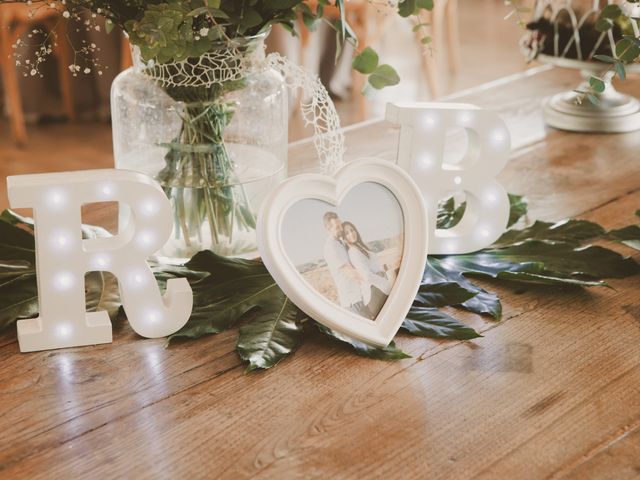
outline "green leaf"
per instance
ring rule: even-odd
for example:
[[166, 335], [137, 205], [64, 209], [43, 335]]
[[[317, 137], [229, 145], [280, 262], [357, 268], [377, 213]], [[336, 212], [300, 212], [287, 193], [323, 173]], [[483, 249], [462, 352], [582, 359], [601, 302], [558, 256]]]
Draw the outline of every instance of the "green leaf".
[[450, 197], [438, 205], [437, 224], [437, 229], [448, 229], [453, 227], [459, 223], [463, 216], [466, 209], [466, 202], [462, 202], [457, 207], [454, 197]]
[[347, 32], [346, 33], [347, 28], [345, 0], [335, 0], [335, 5], [337, 5], [340, 13], [340, 37], [343, 42], [346, 38]]
[[592, 93], [587, 93], [586, 95], [589, 101], [594, 105], [599, 105], [600, 101], [600, 100], [597, 96]]
[[622, 15], [622, 11], [620, 7], [614, 4], [611, 4], [604, 7], [601, 11], [599, 17], [609, 19], [616, 19]]
[[374, 72], [378, 66], [378, 60], [379, 62], [378, 54], [370, 47], [366, 47], [360, 54], [355, 57], [352, 63], [352, 67], [357, 71], [363, 74], [368, 75]]
[[169, 341], [179, 337], [196, 338], [210, 334], [215, 334], [232, 327], [246, 314], [259, 309], [261, 315], [275, 314], [282, 307], [278, 302], [281, 291], [261, 261], [221, 257], [210, 251], [204, 251], [197, 254], [185, 265], [189, 270], [209, 273], [207, 277], [192, 284], [194, 299], [194, 306], [191, 318], [183, 328], [170, 337]]
[[7, 223], [11, 225], [18, 226], [22, 228], [27, 230], [33, 234], [34, 227], [34, 223], [33, 219], [20, 215], [14, 211], [9, 209], [5, 209], [0, 215], [0, 220]]
[[434, 308], [428, 308], [412, 307], [403, 323], [401, 328], [413, 335], [418, 336], [431, 338], [464, 340], [482, 337], [474, 329], [464, 324], [447, 314]]
[[616, 62], [614, 66], [615, 71], [619, 78], [623, 81], [626, 79], [626, 71], [623, 63], [621, 62]]
[[609, 30], [614, 27], [614, 23], [611, 19], [605, 18], [599, 18], [596, 22], [595, 27], [598, 32], [605, 32]]
[[398, 12], [401, 17], [408, 17], [415, 14], [417, 10], [417, 5], [416, 0], [402, 0], [398, 5]]
[[[466, 202], [461, 202], [457, 207], [454, 197], [450, 197], [438, 204], [437, 225], [437, 229], [448, 229], [453, 227], [459, 223], [463, 216], [466, 209]], [[528, 210], [528, 203], [525, 197], [513, 194], [508, 194], [510, 205], [510, 214], [508, 224], [508, 228], [517, 223], [520, 219], [526, 215]]]
[[508, 194], [510, 205], [510, 214], [508, 224], [508, 229], [514, 225], [523, 217], [527, 214], [528, 210], [528, 202], [525, 197], [513, 194]]
[[121, 305], [119, 290], [117, 280], [115, 276], [109, 273], [103, 272], [89, 272], [85, 277], [86, 304], [86, 308], [88, 312], [106, 311], [113, 322], [117, 318]]
[[584, 280], [573, 278], [553, 276], [546, 274], [539, 274], [524, 272], [518, 272], [507, 271], [503, 272], [500, 272], [494, 277], [500, 280], [505, 280], [517, 282], [542, 285], [565, 286], [585, 287], [608, 286], [606, 282], [597, 280], [595, 281]]
[[616, 63], [616, 59], [608, 55], [594, 55], [593, 58], [602, 62], [612, 64]]
[[592, 75], [589, 79], [589, 83], [591, 87], [596, 93], [603, 93], [606, 87], [605, 82], [601, 79], [597, 77], [593, 76]]
[[620, 242], [628, 246], [637, 250], [640, 250], [640, 225], [631, 225], [626, 227], [608, 232], [607, 235], [610, 238]]
[[9, 328], [20, 318], [28, 318], [36, 316], [38, 311], [37, 285], [35, 271], [35, 241], [33, 235], [18, 226], [23, 224], [28, 228], [33, 228], [27, 222], [23, 222], [22, 217], [6, 209], [0, 216], [0, 332]]
[[600, 225], [584, 220], [580, 220], [568, 219], [553, 224], [547, 222], [537, 221], [531, 226], [521, 230], [510, 230], [504, 233], [492, 246], [493, 248], [508, 246], [521, 242], [529, 240], [538, 240], [550, 242], [558, 242], [569, 243], [577, 246], [586, 241], [602, 236], [606, 232]]
[[298, 310], [283, 293], [279, 292], [271, 305], [280, 304], [280, 309], [275, 312], [271, 309], [259, 311], [255, 318], [246, 325], [240, 328], [237, 343], [237, 349], [241, 358], [249, 363], [247, 371], [271, 368], [297, 348], [301, 341], [303, 328], [297, 321]]
[[5, 211], [0, 217], [0, 256], [2, 260], [20, 260], [35, 265], [35, 242], [33, 234], [19, 227], [19, 221], [10, 211]]
[[418, 9], [423, 9], [431, 11], [434, 7], [434, 0], [416, 0], [416, 5]]
[[634, 61], [640, 54], [640, 47], [630, 38], [625, 37], [619, 41], [616, 45], [615, 52], [618, 59], [626, 63], [630, 63]]
[[437, 308], [441, 307], [459, 305], [474, 297], [477, 294], [462, 287], [458, 284], [454, 282], [447, 282], [445, 283], [423, 283], [420, 287], [414, 302], [414, 306], [429, 308]]
[[500, 320], [502, 313], [502, 306], [498, 296], [494, 293], [488, 292], [478, 286], [465, 277], [459, 272], [448, 269], [442, 261], [435, 257], [429, 256], [425, 269], [422, 282], [424, 284], [433, 284], [445, 282], [454, 282], [467, 291], [476, 295], [457, 306], [461, 308], [482, 315], [489, 315], [495, 320]]
[[318, 323], [317, 325], [320, 331], [326, 335], [343, 343], [348, 345], [353, 348], [356, 354], [366, 357], [381, 360], [397, 360], [411, 358], [411, 356], [407, 354], [397, 347], [396, 347], [394, 341], [384, 348], [372, 346], [363, 342], [351, 338], [338, 332], [336, 332]]
[[590, 246], [577, 248], [573, 245], [562, 243], [552, 243], [536, 240], [530, 240], [507, 247], [487, 249], [475, 253], [446, 257], [443, 261], [447, 268], [469, 274], [475, 274], [497, 278], [501, 272], [522, 272], [558, 278], [565, 278], [570, 279], [575, 276], [584, 275], [597, 279], [608, 278], [622, 278], [636, 274], [640, 272], [640, 266], [632, 259], [600, 246]]
[[[11, 280], [0, 285], [0, 331], [3, 331], [13, 326], [18, 319], [35, 317], [38, 313], [38, 303], [36, 275], [33, 273], [21, 275]], [[5, 265], [0, 265], [0, 271], [4, 270]]]
[[390, 86], [396, 85], [400, 82], [400, 78], [395, 70], [390, 65], [384, 64], [377, 67], [374, 72], [370, 75], [368, 81], [371, 86], [376, 89], [381, 89]]

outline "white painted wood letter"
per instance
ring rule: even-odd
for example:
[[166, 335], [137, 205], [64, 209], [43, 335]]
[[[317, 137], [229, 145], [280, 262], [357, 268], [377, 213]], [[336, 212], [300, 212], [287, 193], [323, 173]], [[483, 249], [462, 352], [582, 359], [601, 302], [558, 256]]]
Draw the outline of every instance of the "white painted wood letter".
[[[171, 232], [171, 211], [169, 202], [159, 185], [145, 175], [135, 172], [111, 169], [15, 176], [7, 179], [11, 208], [32, 208], [35, 222], [36, 263], [40, 314], [38, 318], [17, 321], [20, 350], [24, 352], [112, 342], [112, 327], [106, 311], [86, 313], [84, 278], [86, 271], [107, 271], [113, 273], [118, 279], [122, 303], [132, 328], [141, 336], [151, 338], [166, 336], [180, 329], [190, 317], [193, 301], [192, 291], [186, 279], [170, 279], [163, 297], [146, 259], [164, 244]], [[106, 201], [115, 201], [128, 204], [132, 212], [129, 223], [121, 227], [118, 235], [106, 238], [83, 240], [81, 232], [81, 205]]]
[[[415, 103], [411, 104], [388, 104], [386, 116], [387, 120], [401, 127], [397, 163], [411, 175], [421, 189], [430, 217], [430, 231], [429, 254], [461, 254], [476, 251], [488, 246], [498, 239], [507, 227], [510, 209], [508, 194], [495, 178], [507, 164], [510, 151], [510, 136], [505, 124], [496, 113], [466, 104]], [[437, 203], [456, 192], [465, 192], [467, 204], [464, 216], [456, 226], [447, 230], [436, 229]], [[467, 135], [467, 148], [462, 160], [454, 165], [444, 164], [445, 143], [447, 131], [456, 127], [464, 128]]]

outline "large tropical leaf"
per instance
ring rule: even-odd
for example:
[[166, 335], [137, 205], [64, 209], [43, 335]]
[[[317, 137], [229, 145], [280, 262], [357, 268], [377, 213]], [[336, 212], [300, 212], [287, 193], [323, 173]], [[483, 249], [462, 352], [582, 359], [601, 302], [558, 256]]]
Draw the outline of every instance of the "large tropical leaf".
[[[581, 220], [568, 220], [557, 223], [537, 222], [528, 228], [508, 231], [490, 248], [470, 254], [450, 256], [430, 256], [416, 300], [401, 328], [411, 334], [431, 338], [465, 340], [480, 337], [478, 333], [438, 308], [452, 306], [500, 319], [502, 307], [498, 297], [475, 284], [468, 276], [476, 275], [513, 282], [553, 285], [592, 286], [606, 285], [602, 278], [619, 278], [638, 273], [640, 266], [633, 260], [601, 246], [581, 246], [586, 240], [608, 237], [637, 247], [638, 227], [634, 226], [606, 233], [599, 225]], [[194, 311], [186, 326], [172, 337], [194, 338], [228, 329], [244, 318], [248, 322], [240, 329], [237, 345], [240, 356], [248, 362], [248, 370], [272, 367], [300, 344], [302, 329], [298, 309], [286, 298], [261, 262], [220, 257], [208, 251], [199, 253], [184, 268], [153, 264], [152, 270], [163, 289], [168, 279], [183, 277], [190, 281], [194, 295]], [[38, 313], [33, 226], [31, 219], [6, 211], [0, 215], [0, 329], [8, 327], [20, 318], [33, 317]], [[105, 310], [114, 318], [119, 309], [117, 282], [113, 276], [93, 271], [85, 277], [88, 311]], [[318, 325], [323, 333], [353, 348], [357, 354], [377, 359], [394, 360], [409, 357], [392, 343], [387, 348], [376, 348]], [[438, 227], [447, 229], [458, 223], [464, 212], [465, 204], [457, 205], [452, 198], [442, 203], [438, 217]], [[519, 221], [527, 212], [526, 200], [510, 194], [511, 208], [510, 225]], [[84, 239], [110, 235], [99, 227], [83, 226]]]
[[91, 272], [85, 276], [86, 308], [87, 312], [107, 311], [112, 321], [116, 321], [121, 304], [117, 279], [112, 274], [104, 272]]
[[413, 335], [432, 338], [465, 340], [476, 338], [481, 336], [472, 328], [462, 323], [446, 313], [436, 308], [423, 308], [413, 306], [403, 323], [402, 328]]
[[215, 334], [232, 327], [246, 314], [257, 309], [261, 309], [260, 315], [278, 314], [279, 306], [273, 299], [281, 295], [281, 291], [261, 261], [221, 257], [209, 251], [204, 251], [197, 254], [185, 266], [188, 270], [207, 273], [206, 277], [192, 284], [194, 299], [194, 306], [191, 318], [182, 329], [170, 337], [170, 339], [183, 337], [196, 338], [209, 334]]
[[640, 225], [631, 225], [624, 228], [619, 229], [610, 231], [608, 234], [609, 237], [626, 245], [637, 250], [640, 250]]
[[510, 203], [510, 214], [507, 227], [510, 228], [517, 223], [524, 217], [525, 217], [528, 211], [528, 203], [525, 197], [517, 195], [512, 194], [508, 194]]
[[475, 284], [465, 277], [459, 272], [450, 270], [443, 265], [441, 260], [435, 257], [429, 257], [426, 265], [422, 283], [425, 284], [436, 284], [442, 282], [447, 282], [454, 283], [475, 295], [458, 305], [453, 299], [449, 299], [448, 305], [456, 305], [474, 313], [485, 315], [489, 315], [495, 320], [500, 320], [502, 313], [502, 306], [498, 296], [494, 293], [487, 291]]
[[415, 306], [427, 308], [435, 308], [448, 306], [459, 305], [474, 297], [476, 293], [468, 290], [454, 282], [446, 282], [444, 283], [423, 283], [420, 287], [414, 302]]
[[[528, 240], [503, 248], [491, 248], [475, 253], [443, 257], [438, 257], [448, 269], [467, 274], [478, 274], [498, 279], [501, 272], [523, 272], [557, 279], [560, 283], [563, 278], [577, 280], [574, 276], [588, 276], [592, 278], [623, 278], [638, 273], [640, 269], [640, 265], [632, 259], [600, 246], [589, 246], [577, 248], [573, 245], [565, 243], [556, 243], [537, 240]], [[521, 280], [526, 282], [527, 278]]]
[[571, 244], [576, 246], [581, 244], [585, 241], [604, 235], [605, 231], [600, 225], [584, 220], [575, 220], [571, 219], [555, 223], [550, 223], [537, 221], [530, 227], [520, 230], [509, 230], [502, 235], [499, 240], [492, 245], [493, 248], [508, 246], [521, 242], [532, 240], [539, 240], [549, 242], [562, 242]]
[[[448, 229], [457, 225], [462, 218], [466, 209], [466, 202], [460, 202], [458, 205], [453, 197], [449, 197], [438, 205], [437, 224], [437, 229]], [[508, 224], [509, 228], [515, 224], [528, 213], [528, 201], [522, 196], [512, 194], [508, 194], [510, 205], [510, 214]]]
[[35, 274], [31, 273], [18, 276], [7, 282], [0, 285], [0, 332], [14, 325], [17, 320], [21, 318], [29, 318], [37, 316], [38, 312], [38, 300]]
[[[246, 371], [258, 369], [266, 369], [272, 367], [296, 349], [301, 342], [303, 326], [298, 321], [299, 311], [283, 293], [279, 293], [273, 296], [271, 308], [267, 310], [262, 308], [250, 322], [240, 328], [237, 343], [237, 350], [241, 358], [249, 363]], [[279, 310], [275, 314], [272, 310], [274, 306], [279, 306]]]

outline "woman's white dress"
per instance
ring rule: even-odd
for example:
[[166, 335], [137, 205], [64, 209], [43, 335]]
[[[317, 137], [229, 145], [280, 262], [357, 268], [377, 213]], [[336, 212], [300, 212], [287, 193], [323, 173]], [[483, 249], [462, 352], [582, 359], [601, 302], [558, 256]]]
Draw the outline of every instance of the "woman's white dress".
[[350, 261], [353, 266], [360, 275], [363, 280], [360, 286], [362, 292], [363, 302], [365, 305], [370, 304], [373, 285], [386, 295], [389, 295], [392, 285], [388, 278], [386, 277], [384, 269], [375, 253], [369, 252], [368, 258], [358, 247], [349, 247], [348, 251]]

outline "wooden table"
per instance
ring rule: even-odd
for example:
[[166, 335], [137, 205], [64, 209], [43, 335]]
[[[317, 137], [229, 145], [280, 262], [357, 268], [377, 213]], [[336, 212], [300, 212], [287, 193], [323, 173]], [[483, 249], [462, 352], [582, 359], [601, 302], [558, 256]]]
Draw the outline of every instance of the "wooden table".
[[[22, 477], [171, 478], [468, 478], [639, 478], [640, 469], [640, 281], [637, 277], [613, 282], [615, 290], [512, 289], [490, 285], [503, 296], [504, 318], [499, 324], [459, 312], [459, 316], [481, 331], [485, 337], [467, 342], [438, 342], [399, 335], [398, 344], [415, 358], [390, 363], [360, 358], [309, 330], [302, 348], [270, 372], [246, 374], [235, 350], [235, 330], [164, 349], [164, 341], [138, 339], [127, 325], [114, 333], [114, 344], [20, 355], [14, 332], [0, 336], [0, 477], [13, 479]], [[640, 132], [623, 135], [577, 135], [544, 128], [538, 100], [543, 96], [575, 86], [577, 73], [540, 68], [460, 94], [454, 99], [498, 110], [507, 121], [516, 141], [512, 161], [500, 178], [510, 191], [529, 196], [532, 218], [554, 220], [578, 215], [613, 228], [632, 223], [640, 202]], [[373, 154], [393, 159], [398, 130], [376, 120], [347, 129], [349, 155]], [[291, 145], [291, 165], [303, 165], [313, 155], [309, 142]], [[640, 94], [640, 82], [628, 81], [622, 88]]]

